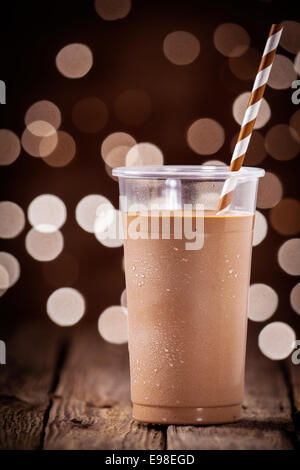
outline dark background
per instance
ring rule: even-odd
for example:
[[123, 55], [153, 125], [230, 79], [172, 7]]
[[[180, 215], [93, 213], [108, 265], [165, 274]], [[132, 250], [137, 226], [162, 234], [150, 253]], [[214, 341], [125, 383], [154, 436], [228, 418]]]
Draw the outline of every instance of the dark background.
[[[232, 115], [232, 103], [239, 94], [252, 88], [251, 81], [238, 80], [229, 71], [227, 58], [218, 53], [213, 44], [213, 32], [219, 24], [230, 22], [243, 26], [251, 36], [251, 45], [262, 52], [271, 23], [297, 19], [297, 2], [265, 2], [261, 1], [231, 2], [167, 0], [161, 1], [133, 0], [131, 11], [127, 17], [118, 21], [104, 21], [96, 14], [93, 0], [74, 1], [20, 2], [1, 2], [0, 79], [5, 81], [7, 89], [7, 104], [0, 107], [0, 128], [9, 128], [20, 137], [24, 129], [24, 116], [31, 103], [44, 99], [55, 102], [62, 111], [62, 128], [74, 137], [77, 147], [76, 157], [67, 167], [53, 168], [23, 152], [13, 165], [0, 168], [0, 199], [14, 201], [26, 211], [33, 198], [44, 193], [55, 194], [66, 203], [68, 214], [67, 222], [62, 229], [66, 252], [75, 256], [79, 263], [79, 276], [73, 286], [85, 296], [87, 307], [85, 316], [73, 330], [88, 322], [95, 325], [102, 310], [112, 304], [119, 304], [120, 295], [125, 286], [122, 264], [123, 248], [107, 249], [79, 227], [74, 216], [76, 203], [87, 194], [99, 193], [109, 198], [117, 208], [118, 201], [118, 185], [107, 175], [100, 153], [101, 142], [110, 133], [116, 131], [130, 132], [138, 141], [151, 141], [163, 150], [166, 164], [197, 164], [209, 159], [218, 159], [230, 163], [230, 143], [239, 128]], [[27, 222], [24, 231], [15, 239], [1, 241], [0, 250], [14, 254], [21, 264], [21, 279], [0, 298], [0, 332], [30, 321], [42, 321], [51, 324], [46, 312], [46, 300], [55, 288], [43, 278], [42, 263], [33, 260], [24, 248], [24, 238], [31, 225]], [[283, 272], [277, 263], [277, 253], [284, 240], [291, 238], [278, 235], [269, 224], [268, 237], [254, 249], [251, 282], [262, 282], [272, 286], [279, 295], [279, 307], [271, 320], [283, 320], [292, 325], [299, 333], [300, 318], [290, 307], [289, 296], [298, 279]], [[203, 157], [194, 154], [187, 144], [185, 136], [188, 125], [200, 116], [215, 118], [225, 128], [226, 138], [224, 146], [214, 155]], [[121, 123], [114, 114], [113, 105], [115, 98], [126, 89], [144, 89], [151, 98], [152, 110], [150, 117], [140, 126], [132, 128]], [[74, 42], [82, 42], [91, 48], [95, 61], [90, 72], [81, 79], [71, 80], [61, 76], [55, 65], [55, 58], [61, 47]], [[108, 123], [100, 133], [86, 134], [78, 131], [72, 122], [71, 111], [74, 103], [87, 96], [97, 96], [105, 102], [109, 110]], [[188, 30], [199, 39], [201, 45], [200, 58], [187, 67], [175, 67], [165, 58], [162, 49], [163, 40], [168, 33], [177, 30]], [[267, 156], [263, 163], [264, 168], [277, 174], [282, 182], [285, 197], [298, 198], [299, 164], [296, 158], [285, 163]], [[265, 95], [269, 103], [274, 103], [271, 120], [260, 130], [264, 135], [275, 123], [287, 123], [296, 108], [291, 101], [291, 90], [274, 90], [268, 87]], [[250, 334], [257, 334], [265, 323], [250, 323]], [[286, 57], [294, 57], [284, 50]], [[269, 210], [261, 210], [268, 217]]]

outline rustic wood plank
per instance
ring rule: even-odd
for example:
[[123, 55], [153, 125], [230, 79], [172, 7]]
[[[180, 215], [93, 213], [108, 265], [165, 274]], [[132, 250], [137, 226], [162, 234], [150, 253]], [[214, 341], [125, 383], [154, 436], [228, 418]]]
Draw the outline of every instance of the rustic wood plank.
[[13, 334], [10, 338], [6, 339], [7, 353], [6, 365], [1, 365], [0, 386], [0, 449], [24, 449], [29, 450], [39, 448], [42, 441], [44, 418], [50, 403], [49, 393], [54, 379], [59, 344], [59, 340], [51, 327], [44, 331], [35, 326], [24, 327]]
[[295, 427], [296, 432], [295, 436], [296, 446], [299, 450], [300, 446], [300, 364], [293, 364], [290, 357], [284, 362], [284, 370], [287, 376], [287, 379], [289, 383], [292, 402], [292, 415]]
[[299, 365], [295, 365], [290, 362], [289, 372], [290, 378], [291, 388], [293, 399], [294, 411], [293, 409], [294, 414], [294, 418], [297, 429], [300, 433], [300, 363]]
[[70, 353], [62, 371], [59, 383], [55, 393], [45, 434], [45, 449], [163, 449], [165, 442], [164, 434], [160, 426], [148, 426], [134, 422], [131, 416], [129, 381], [128, 351], [126, 346], [111, 345], [103, 341], [96, 330], [82, 332], [73, 339]]
[[215, 426], [197, 427], [169, 426], [167, 434], [167, 449], [275, 449], [294, 449], [294, 429], [291, 417], [291, 407], [288, 387], [286, 383], [279, 363], [266, 358], [258, 351], [256, 338], [249, 341], [247, 355], [245, 396], [243, 408], [243, 419], [237, 423]]

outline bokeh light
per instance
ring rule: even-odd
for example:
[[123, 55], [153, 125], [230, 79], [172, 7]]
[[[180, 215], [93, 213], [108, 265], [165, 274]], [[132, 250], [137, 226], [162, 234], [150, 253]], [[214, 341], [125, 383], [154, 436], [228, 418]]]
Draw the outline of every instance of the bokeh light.
[[106, 124], [108, 120], [108, 112], [107, 107], [103, 101], [96, 97], [88, 97], [82, 99], [75, 104], [72, 110], [72, 119], [74, 124], [80, 131], [88, 133], [96, 133], [103, 129]]
[[[124, 242], [123, 230], [122, 221], [122, 216], [119, 210], [114, 209], [114, 217], [113, 222], [109, 223], [110, 216], [106, 216], [106, 224], [107, 228], [104, 230], [104, 224], [98, 214], [95, 226], [95, 235], [97, 240], [103, 245], [108, 248], [117, 248], [122, 246]], [[102, 221], [98, 224], [98, 220]], [[101, 227], [99, 231], [99, 229], [99, 225]]]
[[294, 62], [294, 68], [297, 74], [300, 75], [300, 51], [299, 51], [296, 56]]
[[254, 321], [264, 321], [270, 318], [275, 312], [278, 306], [278, 296], [274, 289], [267, 285], [262, 283], [258, 283], [256, 284], [252, 284], [249, 289], [248, 314], [249, 318]]
[[290, 198], [286, 198], [281, 200], [270, 212], [270, 221], [272, 226], [276, 231], [282, 235], [293, 235], [297, 234], [300, 230], [300, 202], [294, 199]]
[[105, 164], [111, 168], [114, 168], [127, 165], [126, 164], [126, 157], [128, 152], [131, 148], [132, 147], [122, 146], [117, 146], [119, 147], [114, 147], [107, 155], [105, 159]]
[[133, 146], [137, 143], [133, 136], [127, 133], [123, 132], [116, 132], [109, 134], [103, 141], [101, 147], [101, 156], [105, 162], [108, 155], [114, 148], [119, 147], [127, 147], [131, 148]]
[[287, 324], [283, 322], [272, 322], [264, 327], [259, 334], [258, 343], [260, 349], [263, 354], [270, 359], [275, 360], [281, 360], [286, 358], [290, 355], [294, 348], [295, 344], [296, 336], [294, 330]]
[[216, 160], [208, 160], [204, 162], [203, 161], [202, 165], [213, 166], [226, 166], [226, 163], [222, 162], [224, 161]]
[[[232, 110], [234, 118], [239, 125], [241, 125], [243, 120], [244, 116], [249, 100], [251, 93], [249, 92], [244, 92], [237, 97], [234, 101]], [[271, 112], [270, 107], [265, 98], [262, 98], [261, 106], [260, 107], [254, 127], [256, 129], [263, 127], [269, 120], [271, 116]]]
[[127, 16], [131, 9], [131, 0], [95, 0], [95, 9], [99, 16], [103, 19], [109, 21], [117, 20], [122, 19]]
[[20, 154], [21, 146], [19, 138], [15, 133], [10, 130], [6, 129], [0, 129], [0, 165], [9, 165], [13, 163], [17, 159]]
[[116, 217], [118, 216], [118, 212], [115, 209], [111, 203], [107, 204], [101, 204], [97, 207], [96, 212], [96, 216], [94, 224], [94, 230], [93, 230], [96, 236], [96, 238], [109, 229], [112, 225], [116, 223]]
[[62, 252], [64, 244], [63, 236], [61, 232], [57, 229], [55, 232], [45, 233], [39, 231], [33, 228], [27, 233], [25, 240], [25, 246], [27, 251], [31, 257], [38, 261], [50, 261], [56, 258]]
[[116, 344], [122, 344], [128, 342], [128, 328], [127, 313], [125, 308], [121, 306], [111, 306], [103, 311], [99, 317], [98, 324], [98, 329], [101, 336], [108, 342]]
[[73, 159], [76, 153], [76, 143], [71, 135], [64, 131], [57, 131], [57, 144], [54, 150], [47, 156], [43, 158], [44, 162], [53, 167], [63, 167], [69, 164]]
[[0, 238], [10, 239], [15, 237], [19, 235], [23, 229], [25, 225], [25, 218], [24, 213], [21, 207], [13, 202], [8, 201], [0, 202]]
[[267, 234], [268, 228], [268, 226], [267, 221], [265, 217], [260, 211], [256, 211], [255, 214], [255, 220], [253, 238], [253, 246], [256, 246], [262, 242], [265, 238]]
[[300, 282], [296, 284], [292, 290], [290, 296], [290, 302], [293, 309], [296, 313], [300, 314]]
[[144, 91], [140, 90], [126, 90], [117, 97], [115, 101], [114, 107], [116, 115], [120, 121], [128, 125], [132, 126], [136, 126], [140, 125], [146, 121], [149, 116], [151, 112], [151, 102], [149, 97]]
[[112, 168], [108, 165], [105, 164], [105, 170], [108, 176], [115, 181], [118, 182], [118, 177], [117, 177], [112, 174], [113, 168]]
[[0, 264], [0, 295], [9, 288], [9, 275], [7, 270], [4, 266]]
[[199, 41], [192, 33], [185, 31], [175, 31], [168, 34], [165, 38], [163, 44], [163, 51], [167, 59], [172, 63], [176, 65], [187, 65], [192, 63], [198, 56], [200, 52], [200, 45]]
[[56, 65], [60, 73], [65, 77], [73, 79], [80, 78], [87, 74], [91, 68], [93, 64], [93, 56], [91, 51], [89, 47], [83, 44], [78, 43], [74, 43], [66, 46], [60, 50], [56, 57]]
[[122, 292], [120, 299], [120, 302], [121, 306], [126, 308], [127, 310], [127, 291], [125, 288]]
[[111, 203], [108, 199], [101, 195], [93, 194], [86, 196], [80, 200], [76, 207], [75, 213], [75, 217], [77, 222], [82, 229], [92, 234], [94, 231], [95, 222], [97, 217], [97, 210], [100, 205], [110, 206], [113, 207]]
[[5, 269], [8, 274], [9, 279], [9, 283], [8, 287], [12, 287], [18, 280], [20, 276], [20, 265], [17, 259], [11, 254], [7, 252], [0, 252], [0, 265]]
[[47, 282], [52, 286], [57, 287], [62, 285], [66, 285], [70, 286], [76, 282], [79, 276], [79, 267], [78, 260], [72, 255], [68, 253], [62, 252], [60, 256], [54, 260], [47, 263], [43, 263], [42, 268], [44, 277]]
[[300, 144], [295, 137], [289, 126], [285, 124], [278, 124], [274, 126], [267, 132], [265, 140], [265, 144], [267, 152], [274, 158], [278, 160], [289, 160], [295, 157], [298, 153], [300, 149]]
[[203, 155], [210, 155], [215, 153], [223, 146], [225, 139], [225, 135], [223, 127], [216, 121], [212, 119], [208, 118], [202, 118], [195, 121], [189, 128], [187, 132], [187, 142], [191, 149], [198, 154]]
[[[266, 152], [263, 135], [257, 130], [253, 130], [247, 151], [244, 163], [245, 166], [254, 166], [260, 164], [264, 160], [266, 156]], [[238, 138], [238, 134], [236, 134], [232, 140], [231, 145], [231, 151], [233, 154], [234, 148]]]
[[236, 57], [240, 56], [246, 52], [250, 44], [250, 39], [249, 35], [246, 30], [242, 27], [236, 24], [230, 23], [226, 23], [218, 26], [215, 31], [213, 39], [215, 47], [219, 52], [225, 56], [230, 57]]
[[283, 194], [283, 190], [281, 182], [279, 178], [274, 174], [270, 172], [266, 172], [264, 177], [259, 180], [257, 199], [257, 207], [262, 209], [271, 208], [277, 205], [281, 199]]
[[299, 109], [292, 115], [289, 123], [290, 127], [290, 130], [294, 138], [300, 143], [300, 109]]
[[[21, 139], [22, 146], [25, 151], [30, 155], [34, 157], [45, 157], [52, 153], [56, 147], [58, 140], [57, 133], [54, 128], [49, 135], [42, 136], [38, 136], [30, 132], [30, 131], [27, 127], [23, 133]], [[49, 132], [49, 123], [47, 126]]]
[[46, 307], [48, 315], [53, 322], [60, 326], [66, 327], [67, 326], [71, 326], [77, 323], [81, 319], [85, 312], [85, 302], [84, 298], [80, 292], [73, 288], [68, 287], [64, 287], [56, 290], [49, 296]]
[[232, 73], [238, 78], [242, 80], [252, 80], [255, 78], [257, 71], [260, 59], [260, 55], [258, 51], [253, 48], [249, 48], [245, 53], [239, 57], [229, 57], [229, 67]]
[[156, 145], [149, 143], [139, 143], [130, 148], [126, 156], [126, 166], [133, 166], [156, 165], [162, 165], [164, 162], [164, 158], [162, 153], [160, 149]]
[[39, 120], [30, 123], [27, 127], [28, 131], [35, 136], [40, 137], [48, 137], [56, 133], [56, 129], [49, 123], [45, 121]]
[[292, 83], [297, 77], [297, 75], [294, 69], [294, 65], [292, 61], [288, 58], [280, 54], [276, 54], [272, 67], [269, 78], [267, 83], [271, 88], [278, 89], [287, 89], [291, 87]]
[[56, 130], [60, 127], [61, 123], [61, 113], [58, 107], [53, 102], [46, 100], [42, 100], [37, 102], [30, 106], [25, 115], [25, 123], [29, 131], [33, 134], [39, 137], [48, 136], [53, 133], [52, 129]]
[[30, 223], [37, 231], [44, 232], [54, 232], [58, 229], [62, 227], [66, 220], [67, 214], [66, 206], [62, 200], [56, 196], [51, 194], [43, 194], [33, 199], [28, 208], [27, 215], [28, 213], [28, 219]]
[[280, 42], [280, 46], [282, 47], [289, 52], [293, 53], [295, 54], [299, 52], [300, 48], [300, 23], [295, 21], [285, 21], [281, 23], [283, 27], [283, 30]]
[[300, 238], [293, 238], [283, 243], [279, 250], [278, 255], [278, 261], [281, 268], [287, 273], [291, 275], [300, 275]]

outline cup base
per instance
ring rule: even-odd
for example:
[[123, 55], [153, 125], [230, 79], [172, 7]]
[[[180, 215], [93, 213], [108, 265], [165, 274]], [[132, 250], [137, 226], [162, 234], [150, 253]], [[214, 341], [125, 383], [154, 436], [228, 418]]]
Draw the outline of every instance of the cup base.
[[168, 407], [150, 406], [137, 404], [133, 404], [133, 418], [138, 421], [155, 424], [194, 425], [202, 425], [228, 423], [238, 421], [241, 417], [241, 405], [235, 405], [215, 407]]

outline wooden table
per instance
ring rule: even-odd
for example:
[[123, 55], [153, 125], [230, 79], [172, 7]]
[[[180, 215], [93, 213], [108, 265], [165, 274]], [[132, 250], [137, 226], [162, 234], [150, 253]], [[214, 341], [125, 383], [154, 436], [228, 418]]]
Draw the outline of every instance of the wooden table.
[[273, 362], [262, 356], [256, 347], [256, 341], [248, 342], [246, 386], [242, 420], [238, 423], [214, 426], [164, 426], [140, 424], [132, 420], [129, 390], [129, 378], [127, 345], [117, 346], [106, 343], [101, 339], [95, 327], [86, 329], [76, 328], [75, 334], [65, 334], [66, 330], [55, 327], [39, 328], [41, 327], [24, 327], [7, 339], [7, 365], [0, 365], [0, 449], [147, 449], [151, 450], [200, 449], [293, 449], [300, 446], [300, 366], [292, 366], [290, 362]]

